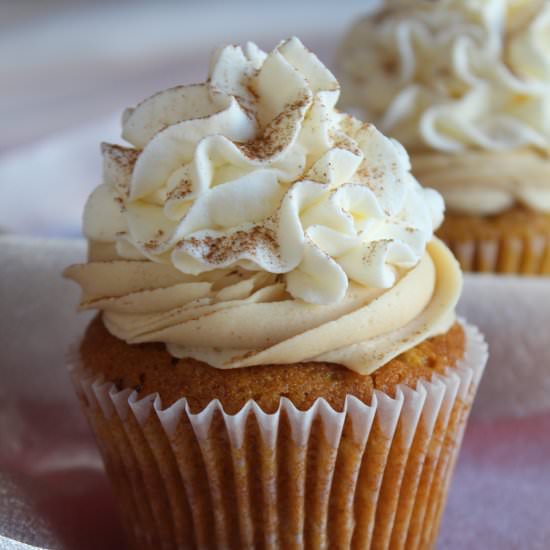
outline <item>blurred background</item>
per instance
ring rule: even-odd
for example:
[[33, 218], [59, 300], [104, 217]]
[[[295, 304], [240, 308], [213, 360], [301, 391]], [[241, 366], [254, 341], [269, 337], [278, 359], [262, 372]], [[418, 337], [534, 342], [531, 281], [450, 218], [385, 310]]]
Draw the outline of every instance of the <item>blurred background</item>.
[[281, 40], [295, 34], [328, 65], [332, 65], [337, 42], [353, 18], [373, 5], [370, 0], [318, 1], [279, 0], [275, 2], [204, 0], [157, 1], [101, 0], [0, 0], [0, 230], [22, 234], [52, 237], [80, 237], [80, 216], [87, 195], [99, 182], [101, 172], [100, 141], [119, 142], [119, 118], [123, 109], [164, 88], [179, 84], [204, 81], [210, 55], [217, 46], [251, 40], [270, 50]]

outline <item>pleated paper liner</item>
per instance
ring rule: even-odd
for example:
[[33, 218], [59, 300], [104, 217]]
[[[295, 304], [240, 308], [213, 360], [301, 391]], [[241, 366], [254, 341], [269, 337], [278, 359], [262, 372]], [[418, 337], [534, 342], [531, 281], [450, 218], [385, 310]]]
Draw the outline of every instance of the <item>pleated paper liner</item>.
[[452, 251], [459, 262], [463, 271], [526, 275], [550, 275], [550, 233], [521, 236], [503, 237], [498, 239], [452, 238], [443, 239]]
[[477, 328], [465, 325], [467, 347], [464, 359], [443, 376], [435, 375], [432, 380], [420, 381], [414, 389], [403, 385], [397, 387], [394, 399], [377, 390], [369, 406], [349, 395], [342, 412], [336, 412], [321, 398], [309, 410], [300, 412], [284, 397], [277, 412], [266, 415], [255, 402], [249, 401], [237, 415], [227, 415], [217, 399], [198, 414], [191, 413], [184, 398], [164, 410], [157, 394], [139, 399], [133, 390], [118, 391], [112, 384], [92, 379], [79, 367], [71, 368], [77, 391], [95, 435], [117, 498], [130, 543], [136, 548], [167, 549], [259, 549], [310, 549], [429, 548], [435, 543], [446, 496], [470, 408], [487, 358], [487, 347]]

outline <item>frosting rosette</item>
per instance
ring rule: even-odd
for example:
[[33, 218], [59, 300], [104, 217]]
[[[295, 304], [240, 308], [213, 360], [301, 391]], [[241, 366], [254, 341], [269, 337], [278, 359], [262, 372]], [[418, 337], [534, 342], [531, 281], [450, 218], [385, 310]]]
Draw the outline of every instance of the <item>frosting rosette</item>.
[[267, 54], [253, 45], [224, 47], [214, 55], [207, 83], [176, 87], [156, 94], [124, 114], [122, 136], [132, 147], [103, 144], [104, 180], [89, 197], [84, 216], [84, 231], [90, 242], [89, 263], [68, 268], [65, 274], [79, 283], [83, 290], [81, 307], [102, 309], [104, 322], [110, 332], [128, 342], [165, 342], [172, 355], [194, 357], [221, 368], [318, 360], [336, 361], [362, 372], [376, 367], [427, 336], [448, 329], [460, 287], [460, 274], [449, 252], [437, 241], [430, 243], [443, 215], [443, 201], [437, 192], [422, 188], [411, 174], [408, 155], [399, 143], [382, 135], [377, 129], [335, 109], [340, 89], [335, 77], [294, 37]]
[[345, 38], [339, 53], [340, 74], [343, 84], [343, 104], [355, 108], [413, 151], [413, 172], [424, 185], [432, 186], [442, 193], [449, 210], [476, 215], [489, 215], [505, 211], [517, 203], [542, 212], [550, 212], [549, 160], [550, 140], [550, 3], [538, 0], [441, 0], [436, 2], [387, 0], [380, 9], [359, 21]]
[[428, 148], [446, 152], [460, 152], [472, 147], [495, 151], [527, 146], [547, 150], [550, 145], [550, 3], [542, 0], [417, 0], [413, 1], [387, 0], [380, 9], [357, 22], [345, 39], [339, 54], [340, 77], [344, 89], [343, 104], [360, 109], [368, 120], [375, 121], [381, 128], [410, 148]]

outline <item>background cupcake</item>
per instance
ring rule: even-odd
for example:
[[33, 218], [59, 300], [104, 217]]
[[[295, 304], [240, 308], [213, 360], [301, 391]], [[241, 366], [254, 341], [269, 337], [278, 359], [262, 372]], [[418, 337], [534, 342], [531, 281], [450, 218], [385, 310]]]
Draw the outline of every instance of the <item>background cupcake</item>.
[[314, 548], [389, 546], [424, 547], [434, 542], [465, 423], [487, 354], [477, 330], [456, 321], [454, 311], [461, 287], [460, 269], [448, 249], [432, 235], [442, 218], [443, 202], [435, 191], [422, 188], [412, 176], [406, 150], [371, 126], [335, 110], [340, 88], [332, 74], [295, 38], [266, 54], [253, 45], [226, 47], [215, 54], [207, 83], [162, 91], [123, 115], [123, 136], [132, 146], [103, 145], [104, 181], [90, 197], [83, 220], [90, 243], [89, 261], [65, 272], [83, 287], [81, 306], [103, 312], [89, 327], [75, 358], [73, 372], [77, 391], [96, 436], [116, 492], [130, 539], [137, 547]]
[[379, 10], [357, 22], [346, 37], [339, 52], [338, 66], [343, 88], [343, 106], [355, 108], [405, 145], [411, 154], [414, 173], [423, 184], [437, 188], [444, 197], [448, 212], [439, 234], [451, 247], [466, 270], [532, 274], [550, 274], [550, 95], [550, 57], [548, 46], [550, 27], [550, 4], [536, 0], [488, 0], [477, 2], [446, 0], [436, 2], [387, 0]]

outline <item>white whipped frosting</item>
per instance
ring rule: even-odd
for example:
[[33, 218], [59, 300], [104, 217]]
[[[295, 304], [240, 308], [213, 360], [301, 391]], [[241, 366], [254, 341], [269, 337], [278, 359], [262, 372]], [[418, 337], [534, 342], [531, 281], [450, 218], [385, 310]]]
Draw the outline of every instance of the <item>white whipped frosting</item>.
[[[535, 0], [461, 0], [417, 1], [387, 0], [382, 9], [358, 22], [345, 39], [339, 54], [339, 64], [344, 91], [343, 103], [362, 111], [364, 115], [413, 150], [413, 172], [424, 185], [433, 186], [443, 195], [447, 207], [452, 211], [483, 215], [496, 214], [519, 204], [544, 212], [550, 212], [550, 46], [550, 2]], [[513, 153], [509, 158], [500, 152]]]
[[494, 151], [529, 146], [547, 150], [550, 145], [550, 2], [538, 0], [421, 0], [413, 1], [387, 0], [381, 10], [357, 22], [345, 39], [339, 54], [340, 77], [343, 87], [343, 104], [360, 109], [366, 118], [410, 148], [426, 147], [445, 152], [459, 152], [472, 147]]
[[195, 275], [218, 269], [236, 267], [282, 274], [287, 291], [294, 297], [316, 304], [337, 303], [344, 298], [350, 281], [369, 287], [390, 288], [401, 273], [417, 265], [442, 218], [443, 202], [436, 192], [422, 188], [411, 174], [408, 156], [400, 144], [371, 127], [333, 109], [339, 97], [339, 85], [333, 75], [296, 39], [290, 39], [267, 55], [255, 46], [224, 48], [214, 56], [209, 78], [206, 84], [178, 87], [158, 93], [123, 115], [123, 136], [134, 148], [104, 145], [104, 181], [91, 196], [85, 209], [84, 232], [90, 240], [115, 242], [118, 256], [130, 259], [147, 258], [155, 262], [171, 264], [183, 273]]
[[173, 356], [197, 358], [219, 368], [312, 361], [335, 361], [365, 375], [426, 338], [446, 331], [454, 321], [454, 310], [461, 286], [460, 270], [450, 252], [432, 236], [442, 219], [443, 204], [438, 192], [422, 188], [411, 174], [408, 156], [402, 146], [370, 126], [334, 109], [340, 89], [332, 74], [296, 39], [290, 39], [267, 55], [255, 46], [222, 48], [214, 57], [206, 84], [178, 87], [157, 94], [123, 115], [123, 135], [133, 148], [104, 144], [104, 181], [90, 197], [85, 210], [84, 229], [90, 241], [89, 263], [69, 267], [65, 273], [82, 287], [81, 307], [101, 309], [107, 330], [129, 343], [164, 342]]

